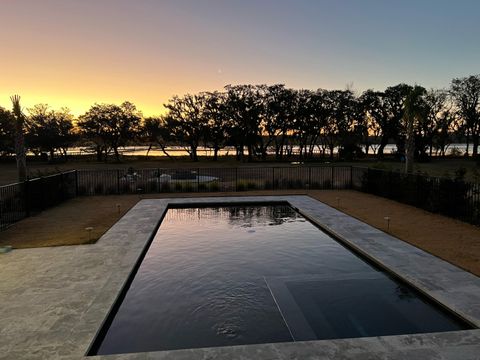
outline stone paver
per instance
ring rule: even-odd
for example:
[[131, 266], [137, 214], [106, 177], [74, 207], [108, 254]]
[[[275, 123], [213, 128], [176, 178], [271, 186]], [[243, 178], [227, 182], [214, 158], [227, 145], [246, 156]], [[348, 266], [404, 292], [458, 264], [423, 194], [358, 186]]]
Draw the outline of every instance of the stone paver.
[[[0, 257], [0, 359], [88, 359], [85, 354], [136, 262], [158, 225], [169, 204], [189, 205], [211, 203], [232, 203], [286, 201], [306, 216], [373, 261], [383, 265], [435, 300], [456, 312], [476, 326], [480, 326], [480, 279], [450, 264], [307, 196], [257, 196], [242, 197], [142, 200], [103, 236], [96, 244], [62, 247], [16, 250]], [[283, 343], [170, 351], [90, 357], [97, 359], [261, 359], [480, 359], [480, 329], [464, 331], [382, 337]]]

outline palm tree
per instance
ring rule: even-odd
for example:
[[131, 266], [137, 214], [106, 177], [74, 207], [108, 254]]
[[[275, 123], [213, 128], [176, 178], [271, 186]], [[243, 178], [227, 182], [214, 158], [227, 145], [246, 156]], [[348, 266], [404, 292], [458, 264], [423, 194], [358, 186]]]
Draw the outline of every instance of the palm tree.
[[403, 116], [406, 127], [406, 164], [405, 169], [406, 173], [412, 173], [413, 169], [415, 146], [415, 123], [419, 121], [424, 114], [425, 105], [422, 102], [422, 97], [426, 92], [425, 88], [416, 85], [407, 95], [404, 105], [404, 111]]
[[10, 98], [12, 102], [13, 106], [13, 113], [15, 121], [15, 145], [16, 157], [18, 176], [18, 181], [21, 182], [25, 181], [26, 177], [26, 154], [25, 150], [24, 129], [24, 123], [25, 117], [21, 110], [20, 101], [20, 95], [15, 95]]

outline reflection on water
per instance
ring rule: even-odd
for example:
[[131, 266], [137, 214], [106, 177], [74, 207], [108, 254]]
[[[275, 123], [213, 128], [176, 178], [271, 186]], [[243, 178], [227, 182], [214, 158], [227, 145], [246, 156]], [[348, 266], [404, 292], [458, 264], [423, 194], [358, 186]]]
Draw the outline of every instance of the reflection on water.
[[463, 326], [418, 298], [414, 293], [363, 261], [320, 230], [288, 206], [242, 206], [230, 207], [184, 209], [169, 209], [110, 326], [96, 352], [101, 354], [277, 342], [326, 338], [450, 330], [458, 329]]
[[261, 206], [257, 207], [234, 207], [212, 208], [192, 208], [174, 209], [178, 211], [169, 211], [165, 220], [168, 221], [176, 222], [180, 225], [185, 223], [194, 224], [201, 218], [203, 222], [207, 219], [227, 221], [229, 226], [233, 228], [239, 228], [258, 226], [265, 226], [280, 225], [287, 221], [296, 222], [302, 222], [307, 221], [297, 213], [294, 209], [289, 206]]

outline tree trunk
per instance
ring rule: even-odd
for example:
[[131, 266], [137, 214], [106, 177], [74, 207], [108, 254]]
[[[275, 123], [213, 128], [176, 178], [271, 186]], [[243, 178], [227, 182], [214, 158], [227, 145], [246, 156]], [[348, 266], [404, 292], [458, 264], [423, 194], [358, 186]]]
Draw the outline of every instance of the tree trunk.
[[198, 162], [197, 147], [192, 145], [191, 148], [191, 157], [192, 161], [197, 162]]
[[468, 156], [469, 154], [469, 131], [467, 128], [466, 135], [466, 149], [465, 156]]
[[477, 158], [478, 154], [479, 138], [480, 137], [476, 134], [473, 134], [472, 137], [472, 156], [473, 158]]
[[333, 160], [334, 156], [334, 146], [335, 145], [331, 144], [329, 146], [330, 153], [329, 155], [331, 160]]
[[120, 162], [119, 152], [118, 151], [118, 147], [114, 146], [116, 147], [113, 148], [115, 156], [117, 162]]
[[248, 162], [253, 162], [253, 148], [252, 144], [248, 144], [247, 148], [248, 154]]
[[236, 161], [241, 161], [243, 157], [243, 146], [235, 146], [236, 154]]
[[382, 159], [384, 156], [384, 149], [388, 143], [388, 137], [383, 136], [381, 139], [377, 154], [379, 159]]
[[103, 150], [101, 146], [100, 145], [96, 145], [96, 153], [97, 161], [100, 162], [102, 161], [102, 156]]

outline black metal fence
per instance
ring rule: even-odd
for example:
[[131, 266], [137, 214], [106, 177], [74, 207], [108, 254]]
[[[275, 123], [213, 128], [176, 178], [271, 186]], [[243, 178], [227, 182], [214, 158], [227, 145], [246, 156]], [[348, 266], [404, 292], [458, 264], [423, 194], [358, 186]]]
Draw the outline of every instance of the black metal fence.
[[0, 186], [0, 231], [14, 223], [24, 218], [56, 205], [77, 195], [76, 188], [76, 171], [71, 171], [33, 179], [30, 179], [22, 183]]
[[480, 183], [468, 182], [460, 178], [453, 178], [435, 177], [418, 174], [408, 174], [383, 170], [354, 168], [353, 172], [358, 171], [363, 172], [361, 186], [356, 189], [379, 196], [385, 197], [396, 201], [414, 206], [434, 213], [438, 213], [477, 225], [480, 225]]
[[231, 168], [151, 169], [129, 170], [124, 169], [106, 170], [77, 170], [29, 180], [25, 182], [0, 187], [0, 230], [4, 229], [17, 221], [69, 199], [78, 196], [85, 196], [122, 194], [189, 192], [223, 192], [257, 190], [298, 189], [351, 189], [356, 181], [358, 188], [361, 179], [353, 176], [352, 168], [344, 166], [320, 167], [269, 167]]
[[460, 219], [480, 226], [480, 184], [466, 182], [459, 179], [450, 179], [398, 173], [366, 168], [345, 166], [299, 166], [297, 167], [260, 167], [226, 168], [154, 169], [128, 170], [124, 169], [106, 170], [77, 170], [29, 180], [25, 182], [0, 187], [0, 230], [28, 216], [77, 196], [86, 196], [120, 194], [162, 193], [183, 192], [238, 192], [251, 190], [322, 189], [353, 189], [388, 198], [433, 212]]
[[346, 189], [351, 187], [354, 180], [360, 185], [361, 179], [352, 177], [352, 168], [348, 166], [323, 166], [321, 167], [261, 167], [227, 168], [153, 169], [146, 169], [133, 171], [123, 170], [79, 170], [77, 174], [78, 180], [78, 195], [99, 195], [145, 193], [186, 192], [199, 192], [220, 191], [224, 192], [254, 190], [305, 189]]

